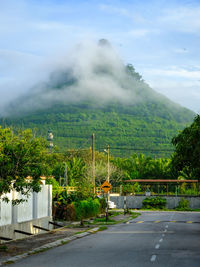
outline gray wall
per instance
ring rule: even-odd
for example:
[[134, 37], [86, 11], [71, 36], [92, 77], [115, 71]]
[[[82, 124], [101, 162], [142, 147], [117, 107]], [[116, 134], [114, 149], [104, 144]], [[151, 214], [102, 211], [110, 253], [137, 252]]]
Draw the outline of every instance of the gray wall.
[[[145, 196], [126, 196], [127, 209], [128, 208], [141, 208], [142, 206], [142, 201], [147, 197]], [[167, 208], [172, 209], [178, 206], [178, 204], [182, 197], [170, 196], [164, 196], [163, 199], [164, 197], [167, 201], [166, 209]], [[190, 196], [186, 196], [188, 197], [183, 197], [189, 201], [189, 204], [190, 208], [195, 209], [196, 209], [200, 208], [200, 197]], [[124, 208], [124, 197], [122, 196], [110, 196], [110, 200], [114, 202], [117, 206], [117, 208], [121, 208], [120, 209]]]

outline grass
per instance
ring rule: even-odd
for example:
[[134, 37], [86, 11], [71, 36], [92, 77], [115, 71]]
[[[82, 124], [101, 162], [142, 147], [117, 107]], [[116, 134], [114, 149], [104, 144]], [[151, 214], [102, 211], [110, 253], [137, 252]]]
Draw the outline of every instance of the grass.
[[40, 249], [39, 249], [35, 251], [29, 252], [28, 255], [32, 255], [37, 254], [43, 252], [44, 252], [50, 249], [51, 248], [42, 248]]
[[102, 226], [100, 227], [99, 227], [98, 231], [103, 231], [109, 228], [105, 227], [107, 226]]
[[62, 245], [69, 243], [69, 241], [62, 241], [62, 243], [61, 241]]
[[2, 264], [8, 265], [9, 264], [13, 264], [15, 262], [11, 260], [9, 261], [7, 261]]
[[6, 252], [7, 250], [8, 252], [8, 247], [5, 245], [1, 245], [0, 247], [0, 251]]

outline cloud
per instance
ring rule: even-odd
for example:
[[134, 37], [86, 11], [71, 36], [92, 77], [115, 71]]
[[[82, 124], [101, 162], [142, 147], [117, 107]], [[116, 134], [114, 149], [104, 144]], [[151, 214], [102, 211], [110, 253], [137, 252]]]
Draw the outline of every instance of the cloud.
[[33, 75], [30, 68], [30, 73], [27, 72], [22, 83], [26, 91], [22, 93], [17, 90], [18, 94], [11, 102], [6, 104], [1, 112], [4, 115], [15, 112], [15, 113], [34, 109], [50, 107], [52, 105], [58, 103], [77, 103], [86, 100], [94, 100], [96, 105], [101, 105], [114, 100], [127, 104], [133, 104], [142, 100], [139, 92], [144, 89], [145, 85], [127, 75], [125, 67], [119, 55], [115, 50], [105, 39], [97, 44], [93, 42], [84, 42], [77, 45], [67, 53], [60, 54], [59, 57], [53, 57], [46, 62], [39, 65], [37, 65], [37, 70]]
[[171, 31], [172, 30], [189, 33], [194, 33], [199, 35], [200, 31], [200, 19], [199, 21], [200, 15], [200, 6], [199, 4], [196, 6], [175, 6], [172, 8], [165, 8], [162, 13], [162, 16], [159, 17], [159, 22], [168, 25], [168, 27], [171, 27]]
[[129, 30], [128, 35], [135, 38], [142, 38], [146, 36], [151, 35], [152, 37], [152, 34], [158, 34], [159, 32], [158, 30], [150, 29], [135, 29], [130, 31]]
[[112, 5], [104, 4], [100, 4], [99, 6], [100, 10], [108, 12], [108, 13], [117, 14], [121, 16], [127, 16], [129, 17], [130, 15], [128, 9], [120, 7], [117, 7]]
[[191, 70], [183, 68], [181, 68], [176, 66], [172, 67], [174, 66], [167, 68], [164, 69], [160, 68], [156, 68], [146, 69], [145, 72], [147, 75], [156, 76], [168, 77], [177, 78], [181, 78], [193, 80], [193, 81], [196, 80], [200, 79], [200, 69], [198, 70]]
[[179, 54], [186, 54], [190, 52], [185, 48], [177, 48], [179, 49], [174, 49], [173, 52]]

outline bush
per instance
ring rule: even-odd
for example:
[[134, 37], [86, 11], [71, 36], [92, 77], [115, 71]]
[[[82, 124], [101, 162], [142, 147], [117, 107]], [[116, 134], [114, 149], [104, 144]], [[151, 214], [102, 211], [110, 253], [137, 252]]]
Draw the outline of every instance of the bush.
[[154, 208], [155, 209], [161, 209], [165, 208], [166, 204], [166, 199], [159, 197], [153, 197], [155, 198], [150, 197], [149, 198], [145, 198], [142, 203], [143, 204], [143, 208], [150, 209]]
[[178, 205], [176, 209], [177, 210], [184, 210], [182, 211], [187, 210], [185, 211], [189, 210], [190, 210], [189, 205], [189, 201], [184, 198], [180, 198], [182, 199], [180, 200]]
[[77, 202], [74, 203], [76, 218], [78, 220], [82, 220], [83, 218], [87, 218], [96, 216], [100, 211], [100, 204], [98, 199], [91, 200], [93, 199], [89, 198], [88, 200], [84, 200]]
[[46, 180], [46, 184], [51, 184], [52, 186], [52, 197], [54, 198], [59, 195], [62, 191], [62, 189], [56, 179], [52, 177], [47, 177]]
[[103, 198], [99, 198], [100, 208], [100, 213], [105, 213], [106, 207], [106, 200], [103, 196]]

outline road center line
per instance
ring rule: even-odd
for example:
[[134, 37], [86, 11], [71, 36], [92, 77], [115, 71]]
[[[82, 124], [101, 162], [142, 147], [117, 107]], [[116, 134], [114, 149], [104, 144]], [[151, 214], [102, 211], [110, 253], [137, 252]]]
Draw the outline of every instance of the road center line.
[[[147, 231], [143, 230], [145, 231], [137, 230], [139, 231], [116, 231], [108, 232], [110, 231], [106, 232], [102, 232], [102, 234], [107, 234], [105, 235], [110, 234], [163, 234], [163, 231]], [[175, 231], [169, 231], [166, 233], [171, 234], [175, 233], [173, 232]]]
[[159, 249], [160, 245], [158, 243], [155, 247], [155, 249]]
[[162, 237], [159, 241], [160, 242], [164, 241], [163, 240]]
[[152, 262], [156, 260], [156, 255], [152, 255], [151, 259], [150, 260], [151, 262], [152, 260]]

